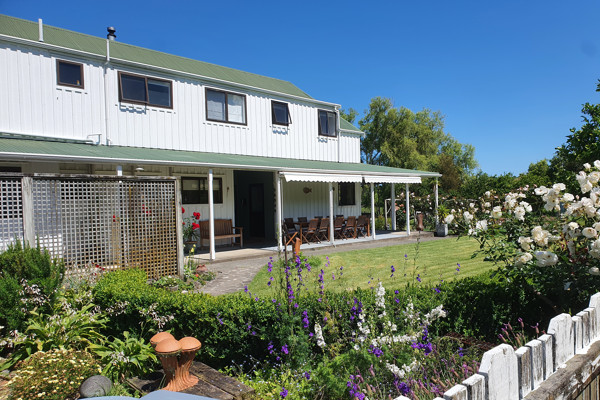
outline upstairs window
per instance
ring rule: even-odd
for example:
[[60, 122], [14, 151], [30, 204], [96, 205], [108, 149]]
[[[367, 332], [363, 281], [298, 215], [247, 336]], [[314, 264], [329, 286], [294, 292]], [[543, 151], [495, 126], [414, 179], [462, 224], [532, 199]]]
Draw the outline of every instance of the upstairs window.
[[160, 107], [172, 108], [172, 82], [148, 77], [128, 74], [119, 72], [120, 94], [120, 101], [143, 104]]
[[232, 123], [246, 125], [246, 96], [222, 91], [210, 89], [206, 89], [206, 116], [207, 120]]
[[336, 113], [334, 112], [319, 110], [318, 113], [319, 135], [333, 137], [337, 137], [336, 130]]
[[[205, 177], [186, 178], [182, 178], [182, 204], [208, 204], [208, 179]], [[223, 191], [222, 178], [213, 178], [213, 200], [215, 204], [219, 204], [223, 203]]]
[[345, 183], [341, 182], [338, 186], [338, 202], [339, 206], [350, 206], [356, 204], [355, 189], [355, 183]]
[[81, 64], [65, 61], [57, 60], [57, 82], [59, 85], [75, 87], [84, 89], [83, 72], [83, 65]]
[[272, 101], [272, 123], [279, 125], [287, 125], [291, 124], [291, 116], [290, 116], [288, 104], [274, 101]]

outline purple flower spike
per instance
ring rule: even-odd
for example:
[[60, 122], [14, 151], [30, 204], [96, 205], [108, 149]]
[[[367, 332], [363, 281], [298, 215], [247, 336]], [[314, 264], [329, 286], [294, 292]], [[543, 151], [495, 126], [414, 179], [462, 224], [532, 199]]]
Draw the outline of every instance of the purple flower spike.
[[288, 347], [287, 345], [283, 345], [281, 349], [282, 353], [286, 354], [286, 356], [289, 352]]

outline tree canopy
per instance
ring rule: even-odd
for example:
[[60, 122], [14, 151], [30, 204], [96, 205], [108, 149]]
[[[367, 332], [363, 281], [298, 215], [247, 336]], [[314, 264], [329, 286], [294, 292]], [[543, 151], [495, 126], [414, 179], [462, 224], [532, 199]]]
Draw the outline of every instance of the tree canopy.
[[462, 180], [476, 168], [478, 164], [474, 157], [474, 147], [468, 144], [462, 144], [449, 134], [444, 131], [444, 117], [440, 112], [424, 109], [416, 113], [405, 107], [395, 108], [389, 98], [376, 97], [372, 99], [369, 108], [362, 119], [358, 122], [360, 129], [367, 134], [361, 143], [361, 150], [363, 161], [369, 164], [390, 166], [401, 168], [435, 171], [441, 172], [446, 177], [441, 180], [442, 187], [449, 190], [458, 188]]

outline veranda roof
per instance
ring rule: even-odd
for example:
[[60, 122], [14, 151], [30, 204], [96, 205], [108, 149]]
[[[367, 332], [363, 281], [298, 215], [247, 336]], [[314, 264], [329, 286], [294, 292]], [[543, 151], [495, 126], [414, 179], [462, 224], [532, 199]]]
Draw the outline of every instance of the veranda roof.
[[230, 154], [117, 146], [96, 145], [74, 141], [29, 139], [8, 137], [11, 135], [0, 133], [0, 159], [20, 161], [72, 162], [89, 163], [140, 164], [220, 168], [228, 168], [244, 170], [256, 170], [280, 172], [289, 180], [296, 180], [330, 182], [360, 182], [364, 179], [367, 183], [419, 183], [422, 177], [441, 177], [439, 173], [356, 163], [333, 162]]

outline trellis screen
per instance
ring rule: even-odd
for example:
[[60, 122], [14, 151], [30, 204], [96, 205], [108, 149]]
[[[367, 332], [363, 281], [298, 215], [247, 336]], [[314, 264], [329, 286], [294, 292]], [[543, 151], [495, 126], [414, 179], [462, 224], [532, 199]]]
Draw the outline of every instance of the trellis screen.
[[[149, 276], [155, 278], [161, 276], [178, 274], [176, 215], [176, 179], [131, 178], [117, 177], [32, 176], [31, 185], [31, 208], [33, 215], [32, 225], [36, 241], [54, 256], [62, 258], [70, 273], [84, 272], [91, 265], [109, 269], [136, 267], [146, 270]], [[13, 236], [26, 237], [27, 222], [19, 224], [18, 218], [13, 218], [8, 222], [5, 235], [4, 220], [2, 225], [2, 239], [4, 247]], [[28, 208], [15, 206], [12, 212], [18, 214], [22, 208], [26, 214]], [[8, 185], [6, 190], [19, 191]], [[2, 195], [4, 199], [5, 191], [3, 182]]]
[[8, 245], [16, 240], [23, 240], [23, 233], [22, 198], [22, 190], [21, 179], [7, 176], [0, 176], [0, 251], [4, 251]]

